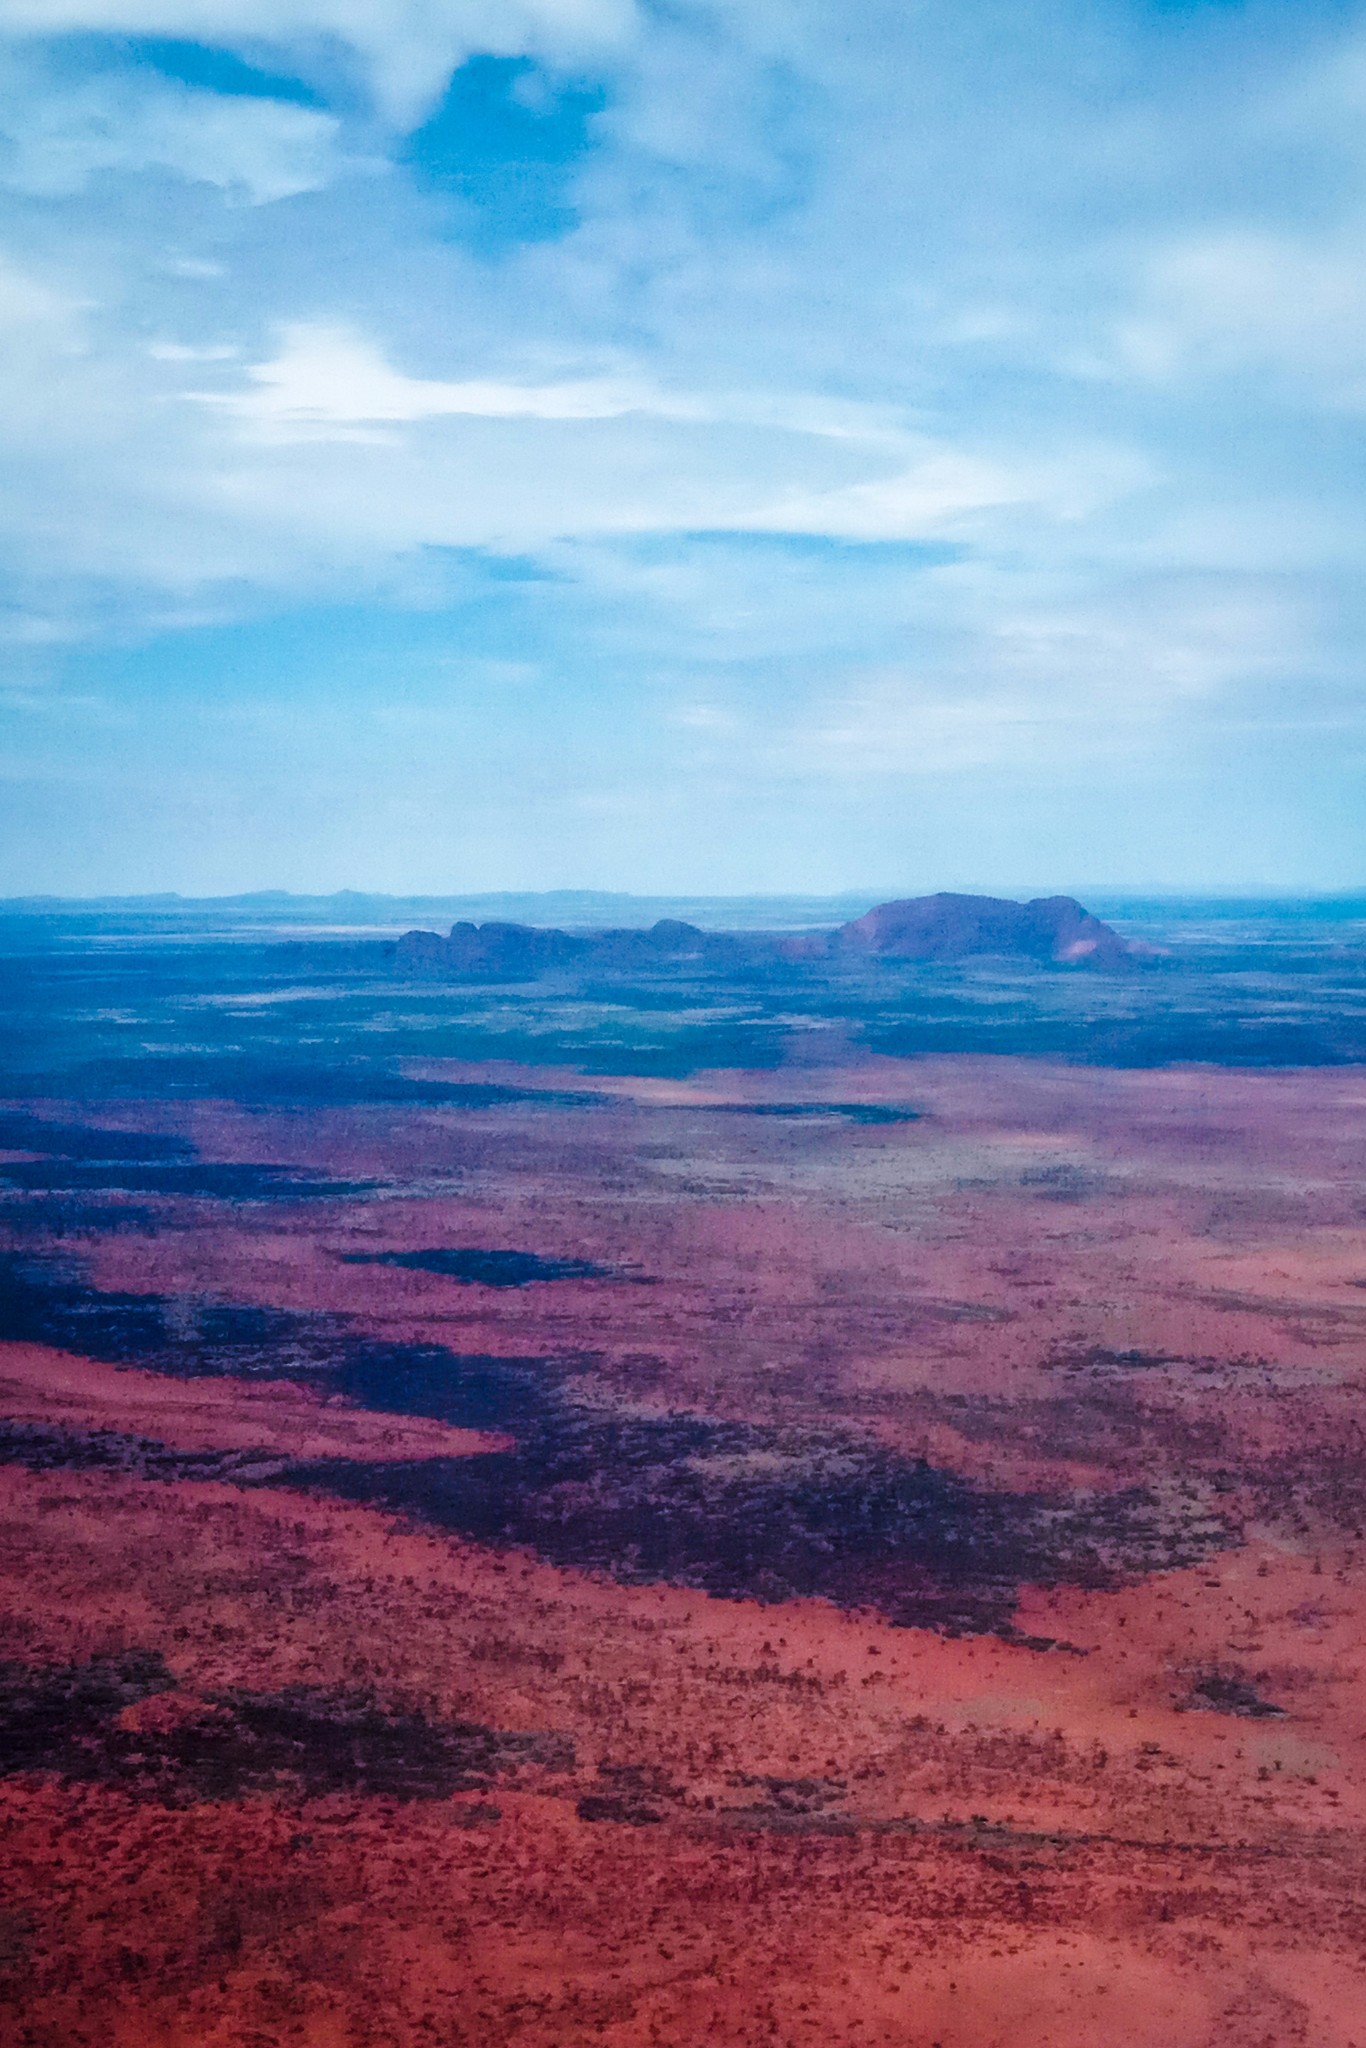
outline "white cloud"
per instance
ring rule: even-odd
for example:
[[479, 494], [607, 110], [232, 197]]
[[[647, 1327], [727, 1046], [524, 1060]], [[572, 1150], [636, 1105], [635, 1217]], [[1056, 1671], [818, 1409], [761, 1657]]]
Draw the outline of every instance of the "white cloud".
[[9, 72], [0, 119], [0, 183], [33, 196], [57, 198], [81, 192], [95, 173], [163, 170], [265, 203], [324, 186], [336, 169], [336, 121], [309, 108], [246, 97], [226, 98], [159, 80], [104, 76], [76, 86], [39, 85], [22, 65]]
[[[850, 541], [918, 541], [986, 531], [1004, 516], [1078, 520], [1149, 479], [1143, 464], [1121, 450], [1094, 445], [1033, 460], [1017, 452], [984, 454], [895, 428], [884, 412], [784, 394], [663, 390], [642, 375], [444, 378], [412, 375], [395, 367], [373, 341], [347, 328], [298, 323], [283, 331], [276, 353], [215, 388], [184, 392], [224, 428], [214, 472], [230, 477], [234, 503], [264, 516], [274, 491], [302, 533], [317, 519], [324, 534], [363, 533], [374, 548], [399, 549], [433, 541], [521, 549], [568, 538], [709, 528], [756, 534], [800, 534]], [[632, 569], [636, 587], [678, 580], [677, 570]]]
[[192, 394], [208, 404], [220, 406], [271, 438], [348, 438], [348, 428], [413, 423], [447, 417], [511, 420], [580, 421], [614, 419], [636, 411], [664, 411], [664, 402], [645, 385], [597, 378], [525, 384], [496, 378], [445, 380], [410, 376], [392, 367], [374, 345], [347, 330], [302, 324], [286, 329], [278, 355], [248, 369], [249, 390]]
[[148, 347], [148, 354], [153, 360], [170, 363], [215, 362], [231, 361], [241, 352], [233, 344], [218, 344], [206, 346], [194, 346], [166, 341], [152, 344]]
[[1138, 307], [1117, 325], [1119, 369], [1157, 380], [1192, 378], [1203, 382], [1251, 370], [1315, 389], [1329, 403], [1357, 406], [1366, 401], [1366, 222], [1328, 235], [1274, 233], [1249, 226], [1186, 238], [1159, 251], [1150, 262]]
[[1079, 584], [1050, 605], [1039, 600], [1028, 576], [986, 576], [974, 565], [945, 567], [927, 578], [926, 612], [936, 631], [918, 662], [851, 667], [813, 688], [784, 731], [768, 742], [769, 759], [779, 772], [861, 780], [967, 771], [999, 764], [1043, 773], [1112, 764], [1167, 745], [1181, 720], [1196, 716], [1224, 720], [1248, 683], [1298, 680], [1312, 660], [1312, 628], [1289, 592], [1262, 583], [1215, 578], [1147, 578], [1097, 593]]
[[757, 528], [868, 542], [963, 537], [982, 530], [985, 517], [1023, 512], [1064, 522], [1093, 518], [1156, 479], [1154, 465], [1138, 449], [1096, 441], [1040, 451], [1011, 446], [1006, 436], [996, 450], [986, 452], [904, 433], [879, 452], [900, 461], [894, 472], [825, 492], [800, 492], [761, 507], [748, 523]]
[[[546, 378], [496, 376], [453, 379], [414, 376], [395, 368], [372, 340], [348, 327], [299, 321], [283, 328], [277, 354], [248, 368], [248, 389], [191, 394], [222, 408], [276, 438], [349, 438], [348, 428], [412, 423], [446, 417], [558, 420], [606, 420], [637, 414], [663, 420], [732, 425], [897, 450], [907, 439], [892, 410], [808, 394], [755, 390], [668, 391], [638, 372]], [[162, 346], [153, 351], [164, 359], [222, 360], [238, 353], [234, 348], [178, 349]]]
[[861, 540], [911, 540], [954, 532], [966, 516], [1027, 501], [1034, 493], [1028, 478], [1000, 463], [951, 449], [929, 448], [911, 465], [892, 476], [849, 485], [830, 492], [799, 492], [759, 508], [746, 523], [756, 528]]
[[68, 330], [80, 307], [80, 302], [21, 268], [0, 252], [0, 330], [9, 329], [39, 328]]

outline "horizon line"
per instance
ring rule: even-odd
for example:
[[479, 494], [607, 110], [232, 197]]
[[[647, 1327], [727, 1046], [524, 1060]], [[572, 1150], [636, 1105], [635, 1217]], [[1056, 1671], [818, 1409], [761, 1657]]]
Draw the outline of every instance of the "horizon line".
[[[637, 903], [698, 902], [842, 903], [865, 899], [872, 903], [912, 900], [933, 895], [994, 896], [1001, 900], [1039, 900], [1039, 894], [1026, 894], [1015, 884], [1015, 895], [1004, 895], [999, 887], [921, 889], [901, 892], [873, 887], [835, 889], [685, 889], [633, 890], [568, 885], [559, 887], [428, 890], [359, 889], [351, 886], [318, 891], [269, 888], [198, 895], [175, 889], [86, 894], [34, 891], [0, 897], [0, 910], [109, 906], [173, 907], [242, 906], [360, 902], [431, 905], [526, 900], [605, 900]], [[1317, 889], [1276, 884], [1201, 885], [1094, 883], [1051, 889], [1047, 893], [1138, 901], [1303, 902], [1345, 902], [1366, 899], [1366, 882], [1354, 886]]]

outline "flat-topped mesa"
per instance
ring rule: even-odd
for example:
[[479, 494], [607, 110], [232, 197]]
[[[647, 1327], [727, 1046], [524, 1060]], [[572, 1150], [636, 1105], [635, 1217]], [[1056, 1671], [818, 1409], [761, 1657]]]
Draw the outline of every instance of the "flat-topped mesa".
[[1069, 896], [1038, 898], [1024, 903], [991, 897], [944, 892], [882, 904], [839, 928], [829, 939], [832, 957], [865, 955], [888, 960], [947, 961], [972, 957], [1020, 957], [1053, 964], [1113, 967], [1127, 963], [1140, 951]]

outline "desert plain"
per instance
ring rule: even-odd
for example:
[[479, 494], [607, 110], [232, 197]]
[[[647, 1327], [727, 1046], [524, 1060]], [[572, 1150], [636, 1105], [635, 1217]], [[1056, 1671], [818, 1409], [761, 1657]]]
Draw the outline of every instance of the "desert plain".
[[0, 2014], [14, 2048], [759, 2048], [1366, 2048], [1366, 1243], [1366, 1079], [1360, 1066], [1107, 1065], [1015, 1054], [888, 1055], [840, 1038], [818, 1058], [645, 1072], [429, 1055], [389, 1099], [242, 1099], [181, 1087], [16, 1093], [0, 1122]]

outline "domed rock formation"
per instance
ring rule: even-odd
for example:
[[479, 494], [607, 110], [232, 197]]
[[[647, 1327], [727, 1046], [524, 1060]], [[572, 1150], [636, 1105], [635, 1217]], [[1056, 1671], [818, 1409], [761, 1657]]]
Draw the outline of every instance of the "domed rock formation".
[[948, 961], [977, 956], [1020, 957], [1055, 964], [1115, 967], [1133, 958], [1133, 949], [1119, 934], [1068, 896], [1035, 899], [1024, 903], [991, 897], [944, 892], [882, 904], [838, 929], [830, 938], [831, 955], [864, 955], [891, 960]]

